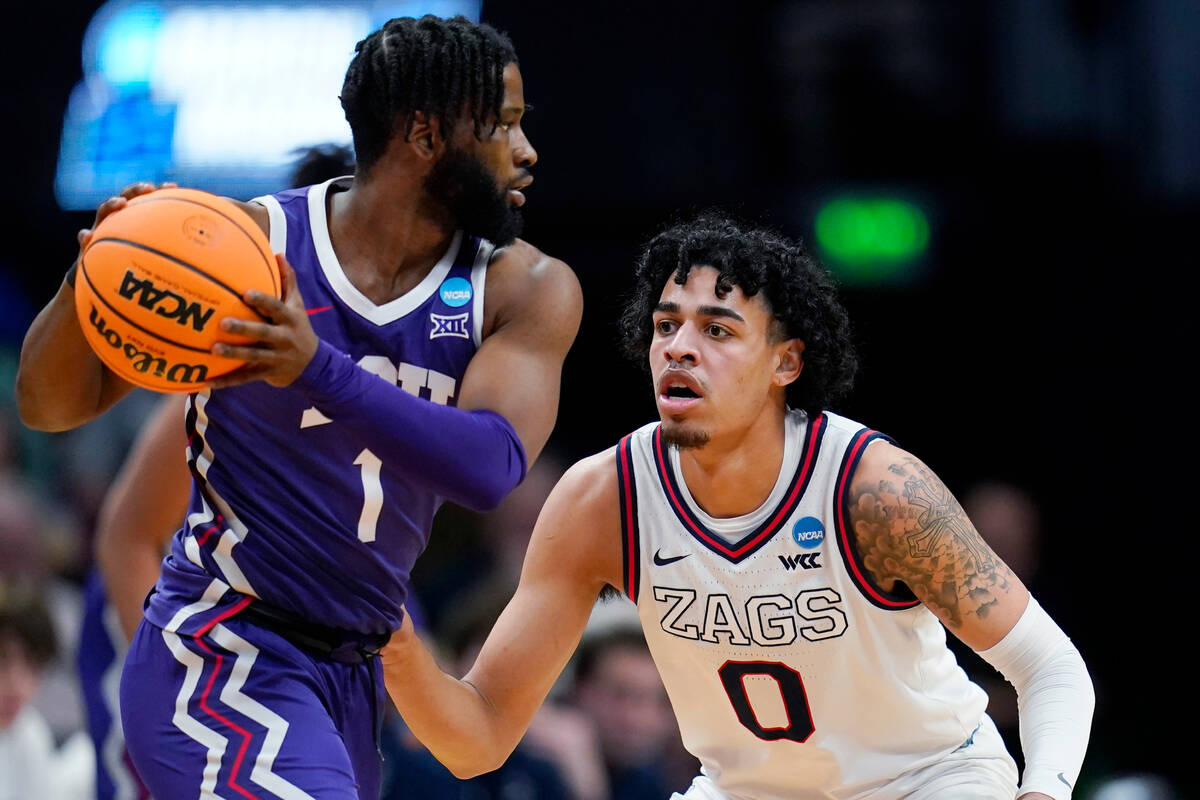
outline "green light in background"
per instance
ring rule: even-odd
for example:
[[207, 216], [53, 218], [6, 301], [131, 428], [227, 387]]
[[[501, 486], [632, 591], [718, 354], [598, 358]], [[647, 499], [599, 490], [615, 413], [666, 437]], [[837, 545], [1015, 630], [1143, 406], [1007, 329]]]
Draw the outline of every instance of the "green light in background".
[[928, 219], [922, 209], [909, 201], [887, 197], [856, 197], [842, 196], [829, 201], [817, 213], [815, 221], [816, 239], [828, 267], [844, 279], [861, 283], [899, 276], [928, 249], [930, 234]]

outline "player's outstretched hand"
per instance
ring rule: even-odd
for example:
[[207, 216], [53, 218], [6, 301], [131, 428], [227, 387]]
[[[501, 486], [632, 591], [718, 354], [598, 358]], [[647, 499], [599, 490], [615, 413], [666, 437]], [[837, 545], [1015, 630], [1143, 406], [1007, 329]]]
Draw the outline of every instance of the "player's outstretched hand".
[[220, 324], [221, 330], [254, 339], [252, 343], [241, 345], [216, 343], [211, 351], [219, 356], [246, 361], [245, 365], [208, 383], [213, 388], [225, 388], [261, 379], [276, 387], [288, 386], [299, 377], [315, 355], [319, 340], [312, 328], [298, 288], [294, 272], [282, 254], [277, 254], [282, 290], [280, 299], [252, 290], [245, 293], [243, 301], [264, 316], [269, 322], [248, 321], [234, 318], [223, 318]]
[[158, 184], [143, 181], [128, 185], [117, 195], [110, 198], [98, 206], [92, 227], [79, 230], [77, 234], [77, 239], [81, 252], [91, 238], [93, 230], [98, 226], [103, 219], [123, 208], [134, 198], [160, 189], [173, 188], [178, 185], [173, 182], [166, 182]]

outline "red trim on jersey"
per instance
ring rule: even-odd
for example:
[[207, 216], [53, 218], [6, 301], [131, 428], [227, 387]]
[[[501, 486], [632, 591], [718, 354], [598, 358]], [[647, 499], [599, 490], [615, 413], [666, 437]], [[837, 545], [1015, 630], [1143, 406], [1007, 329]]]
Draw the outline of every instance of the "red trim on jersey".
[[195, 637], [205, 636], [215, 625], [235, 615], [241, 611], [251, 603], [254, 598], [246, 596], [229, 608], [223, 611], [208, 622], [196, 632]]
[[210, 525], [203, 529], [199, 536], [196, 537], [198, 545], [203, 546], [214, 531], [220, 530], [221, 526], [218, 522], [213, 521]]
[[827, 418], [823, 413], [819, 418], [810, 421], [805, 434], [804, 452], [790, 489], [769, 521], [756, 532], [731, 546], [720, 537], [710, 532], [695, 516], [676, 491], [674, 477], [667, 462], [663, 445], [661, 424], [655, 431], [654, 438], [655, 457], [661, 481], [676, 515], [694, 535], [711, 550], [732, 560], [740, 560], [758, 548], [775, 534], [796, 508], [798, 501], [809, 481], [827, 422]]
[[849, 527], [846, 509], [846, 495], [852, 475], [863, 450], [873, 440], [886, 437], [878, 432], [870, 429], [863, 429], [856, 436], [847, 453], [835, 493], [834, 503], [839, 541], [844, 563], [849, 567], [854, 583], [876, 604], [887, 609], [906, 609], [919, 605], [919, 601], [888, 596], [875, 586], [860, 566], [856, 551], [849, 537]]
[[623, 438], [618, 445], [617, 452], [618, 485], [621, 509], [623, 554], [625, 563], [624, 573], [626, 593], [633, 602], [637, 603], [638, 585], [640, 575], [637, 519], [636, 512], [636, 497], [630, 450], [632, 433]]
[[[199, 706], [211, 716], [223, 723], [241, 736], [242, 741], [232, 766], [229, 781], [229, 786], [243, 796], [252, 800], [260, 800], [257, 796], [237, 784], [236, 780], [238, 772], [252, 739], [251, 733], [220, 714], [208, 705], [208, 697], [225, 658], [211, 649], [199, 638], [195, 638], [196, 644], [205, 651], [216, 658], [216, 662], [199, 701]], [[247, 597], [244, 602], [249, 603], [251, 598]], [[205, 627], [207, 631], [215, 622]], [[202, 632], [197, 636], [203, 636]]]

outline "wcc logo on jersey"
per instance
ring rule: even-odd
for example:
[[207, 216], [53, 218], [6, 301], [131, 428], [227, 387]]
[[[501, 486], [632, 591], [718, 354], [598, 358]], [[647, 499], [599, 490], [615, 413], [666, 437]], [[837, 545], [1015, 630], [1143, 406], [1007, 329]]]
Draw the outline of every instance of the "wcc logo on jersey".
[[805, 569], [817, 569], [823, 566], [818, 560], [821, 553], [815, 549], [823, 543], [825, 536], [825, 531], [822, 522], [815, 517], [808, 516], [799, 520], [793, 525], [792, 534], [795, 543], [801, 547], [812, 552], [804, 552], [794, 556], [780, 555], [780, 559], [786, 570]]

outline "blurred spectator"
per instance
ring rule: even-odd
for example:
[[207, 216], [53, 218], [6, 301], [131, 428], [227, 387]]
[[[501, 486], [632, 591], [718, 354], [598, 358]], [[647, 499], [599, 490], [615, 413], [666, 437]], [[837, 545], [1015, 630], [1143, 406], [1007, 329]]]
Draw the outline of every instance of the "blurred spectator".
[[82, 727], [82, 713], [72, 665], [73, 649], [71, 636], [79, 624], [80, 593], [78, 587], [67, 578], [81, 548], [79, 530], [70, 511], [70, 504], [56, 508], [43, 501], [25, 475], [22, 464], [16, 416], [8, 406], [0, 404], [0, 582], [14, 582], [21, 585], [38, 586], [56, 632], [64, 638], [57, 640], [56, 656], [40, 669], [39, 690], [32, 702], [56, 739], [64, 738]]
[[[698, 763], [682, 749], [677, 725], [664, 687], [640, 628], [616, 618], [601, 625], [602, 613], [596, 613], [573, 659], [573, 703], [595, 722], [612, 798], [623, 800], [661, 800], [675, 791], [683, 792], [698, 772]], [[617, 600], [620, 606], [632, 611], [632, 606]]]
[[0, 800], [80, 800], [92, 794], [93, 754], [86, 735], [78, 733], [70, 737], [61, 747], [57, 747], [50, 726], [32, 704], [45, 669], [55, 658], [57, 648], [53, 624], [43, 596], [29, 582], [0, 581]]
[[[382, 800], [602, 800], [606, 795], [584, 794], [572, 790], [558, 765], [523, 741], [498, 770], [464, 781], [458, 780], [444, 767], [412, 736], [399, 717], [392, 717], [384, 734], [385, 773]], [[458, 615], [456, 626], [448, 629], [440, 639], [448, 648], [458, 674], [463, 674], [470, 668], [485, 638], [508, 599], [509, 593], [493, 595], [487, 603], [478, 595], [470, 613]], [[558, 718], [556, 729], [579, 751], [578, 744], [586, 744], [591, 731], [582, 720], [571, 721]], [[592, 741], [590, 751], [599, 753]]]
[[436, 522], [429, 549], [418, 562], [413, 580], [435, 629], [456, 628], [462, 624], [458, 617], [474, 617], [476, 605], [489, 605], [497, 594], [509, 598], [516, 589], [528, 543], [542, 505], [565, 470], [562, 461], [548, 448], [529, 469], [525, 478], [493, 511], [482, 515], [466, 512], [454, 507], [444, 507]]
[[1014, 484], [1001, 481], [983, 481], [972, 486], [964, 496], [962, 504], [967, 514], [987, 543], [1027, 586], [1036, 581], [1041, 550], [1042, 523], [1041, 512], [1037, 502], [1029, 491]]
[[328, 143], [295, 149], [291, 154], [296, 158], [290, 180], [290, 186], [301, 187], [321, 183], [329, 179], [353, 174], [355, 170], [355, 162], [352, 150], [347, 146]]

